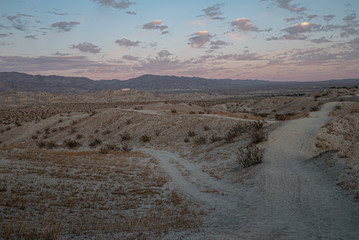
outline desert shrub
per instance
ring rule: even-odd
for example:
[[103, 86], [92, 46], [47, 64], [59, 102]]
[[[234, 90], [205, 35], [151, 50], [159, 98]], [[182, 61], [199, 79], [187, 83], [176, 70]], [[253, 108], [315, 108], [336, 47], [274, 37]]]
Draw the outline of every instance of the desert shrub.
[[108, 134], [112, 132], [109, 130], [105, 130], [103, 133], [103, 135], [107, 135]]
[[188, 137], [193, 137], [197, 134], [193, 131], [188, 131], [188, 135], [187, 133]]
[[177, 113], [177, 110], [176, 109], [172, 109], [171, 112], [172, 113]]
[[210, 140], [212, 143], [217, 142], [222, 140], [222, 137], [220, 137], [216, 135], [212, 135], [210, 138]]
[[38, 139], [38, 136], [36, 135], [32, 135], [31, 138], [35, 140], [36, 139]]
[[128, 132], [124, 132], [124, 133], [120, 135], [121, 139], [121, 141], [127, 141], [131, 139], [131, 137], [129, 133]]
[[90, 147], [95, 147], [103, 142], [99, 139], [98, 138], [94, 138], [89, 144]]
[[122, 146], [122, 151], [127, 152], [129, 152], [133, 149], [126, 143], [125, 142]]
[[52, 141], [40, 141], [36, 143], [39, 148], [44, 148], [51, 149], [57, 147], [56, 143]]
[[15, 122], [15, 124], [18, 128], [19, 127], [23, 125], [19, 122]]
[[114, 151], [112, 150], [119, 150], [120, 149], [117, 145], [113, 144], [106, 144], [105, 147], [106, 149]]
[[56, 128], [54, 128], [51, 130], [53, 133], [58, 131], [58, 129]]
[[77, 134], [76, 137], [76, 139], [82, 139], [83, 137], [83, 135], [81, 134]]
[[150, 136], [146, 135], [142, 135], [140, 139], [142, 142], [149, 142], [151, 140]]
[[254, 131], [250, 134], [252, 142], [253, 143], [259, 143], [266, 140], [267, 136], [266, 132], [262, 129], [260, 130]]
[[80, 146], [81, 146], [81, 144], [75, 140], [69, 139], [68, 139], [63, 142], [65, 146], [72, 149], [72, 148], [76, 148]]
[[206, 131], [210, 130], [210, 127], [208, 125], [204, 125], [203, 127], [204, 131]]
[[126, 124], [129, 125], [132, 123], [131, 119], [127, 119], [129, 120], [126, 120]]
[[158, 136], [160, 135], [160, 129], [159, 131], [158, 129], [154, 131], [155, 135]]
[[310, 106], [310, 111], [314, 112], [312, 111], [318, 111], [319, 109], [319, 107], [317, 106], [312, 106], [311, 108]]
[[73, 127], [72, 129], [71, 127], [70, 134], [73, 134], [77, 132], [77, 128], [76, 127]]
[[109, 152], [109, 150], [105, 147], [101, 147], [99, 151], [101, 154], [108, 154]]
[[190, 140], [187, 136], [186, 138], [185, 136], [184, 141], [186, 143], [190, 142]]
[[190, 111], [189, 114], [195, 114], [195, 112], [194, 111]]
[[260, 148], [253, 144], [252, 144], [239, 148], [237, 159], [239, 163], [243, 168], [247, 168], [249, 167], [263, 162], [263, 157], [264, 149], [262, 148]]
[[94, 131], [94, 133], [98, 133], [100, 131], [98, 129]]
[[201, 136], [197, 138], [194, 140], [194, 143], [198, 145], [203, 145], [207, 143], [207, 139], [205, 137]]
[[290, 119], [290, 117], [294, 116], [296, 114], [293, 112], [289, 112], [287, 113], [279, 114], [275, 114], [275, 119], [278, 121], [284, 121]]
[[269, 114], [270, 113], [259, 113], [259, 116], [263, 118], [267, 117]]
[[63, 121], [63, 119], [59, 119], [58, 122], [58, 123], [62, 123]]
[[263, 128], [264, 126], [264, 122], [262, 121], [257, 120], [257, 121], [252, 122], [251, 124], [251, 128], [253, 128], [255, 130], [259, 130]]

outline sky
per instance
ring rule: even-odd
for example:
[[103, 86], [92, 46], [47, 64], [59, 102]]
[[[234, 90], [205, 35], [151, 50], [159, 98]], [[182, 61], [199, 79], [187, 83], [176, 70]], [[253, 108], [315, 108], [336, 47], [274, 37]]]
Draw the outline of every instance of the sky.
[[192, 76], [208, 78], [252, 79], [279, 81], [309, 81], [350, 78], [359, 78], [359, 0], [353, 0], [170, 0], [63, 0], [59, 1], [39, 0], [0, 0], [0, 72], [14, 71], [32, 74], [88, 77], [95, 80], [110, 79], [124, 80], [146, 74], [186, 76]]

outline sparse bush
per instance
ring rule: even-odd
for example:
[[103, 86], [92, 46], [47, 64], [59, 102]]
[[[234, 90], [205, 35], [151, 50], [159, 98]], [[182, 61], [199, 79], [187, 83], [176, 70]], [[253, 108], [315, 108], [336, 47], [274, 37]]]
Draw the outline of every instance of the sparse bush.
[[196, 134], [194, 131], [188, 131], [188, 137], [194, 137]]
[[251, 127], [252, 125], [252, 128], [256, 129], [254, 130], [259, 130], [263, 128], [264, 124], [264, 122], [262, 121], [257, 120], [257, 121], [252, 122]]
[[32, 135], [31, 138], [35, 140], [36, 139], [38, 139], [38, 136], [36, 135]]
[[19, 127], [23, 125], [19, 122], [15, 122], [15, 124], [18, 128]]
[[63, 119], [59, 119], [58, 122], [58, 123], [62, 123], [63, 121]]
[[201, 136], [201, 137], [196, 138], [194, 141], [195, 144], [199, 145], [203, 145], [207, 143], [207, 139], [205, 137]]
[[98, 133], [100, 131], [98, 129], [94, 131], [94, 133]]
[[129, 133], [127, 132], [125, 132], [119, 136], [121, 136], [121, 141], [127, 141], [131, 139], [131, 137]]
[[229, 130], [225, 136], [224, 139], [226, 143], [232, 143], [235, 137], [237, 137], [237, 133], [236, 135], [235, 131], [231, 130]]
[[156, 129], [158, 130], [155, 130], [155, 135], [158, 136], [160, 135], [160, 130]]
[[83, 137], [83, 135], [81, 134], [77, 134], [76, 137], [76, 139], [82, 139]]
[[212, 135], [210, 138], [210, 140], [212, 143], [217, 142], [222, 140], [222, 137], [220, 137], [216, 135]]
[[310, 111], [313, 112], [314, 111], [318, 111], [319, 109], [319, 107], [317, 106], [312, 106], [311, 108], [310, 106]]
[[195, 114], [195, 112], [194, 111], [190, 111], [189, 114]]
[[80, 146], [81, 146], [81, 144], [75, 140], [69, 139], [68, 139], [63, 142], [66, 147], [71, 148], [71, 149], [76, 148]]
[[131, 119], [127, 119], [129, 120], [126, 120], [126, 124], [129, 125], [132, 123]]
[[250, 134], [252, 142], [256, 144], [266, 140], [267, 136], [266, 132], [263, 129], [255, 131]]
[[204, 131], [206, 131], [210, 130], [210, 127], [208, 125], [204, 125], [203, 127]]
[[40, 141], [36, 143], [39, 148], [44, 148], [51, 149], [57, 147], [56, 143], [52, 141]]
[[190, 142], [190, 140], [187, 136], [186, 138], [185, 136], [184, 141], [186, 143]]
[[94, 138], [89, 144], [90, 147], [95, 147], [103, 142], [99, 139], [98, 138]]
[[127, 152], [129, 152], [133, 149], [132, 148], [131, 149], [127, 143], [126, 143], [122, 145], [122, 151]]
[[263, 157], [264, 149], [262, 148], [260, 148], [253, 144], [252, 144], [239, 148], [237, 159], [239, 163], [243, 168], [247, 168], [249, 167], [263, 162]]
[[177, 110], [176, 109], [172, 109], [171, 112], [172, 113], [177, 113]]
[[105, 147], [101, 147], [100, 151], [98, 151], [102, 154], [108, 154], [109, 152], [109, 150]]
[[142, 135], [140, 139], [142, 142], [149, 142], [151, 139], [151, 137], [147, 135]]
[[70, 134], [73, 134], [77, 132], [77, 128], [76, 127], [73, 127], [72, 129], [71, 127]]
[[108, 134], [112, 132], [109, 130], [105, 130], [103, 133], [103, 135], [107, 135]]

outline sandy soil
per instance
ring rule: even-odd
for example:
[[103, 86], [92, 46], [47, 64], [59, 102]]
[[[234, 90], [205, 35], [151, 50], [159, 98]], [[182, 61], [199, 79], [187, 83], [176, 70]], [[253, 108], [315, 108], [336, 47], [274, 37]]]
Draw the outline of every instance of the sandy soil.
[[[317, 101], [339, 96], [334, 90], [317, 96], [253, 98], [226, 101], [222, 99], [206, 99], [179, 102], [144, 102], [140, 101], [121, 103], [76, 103], [13, 108], [3, 107], [0, 111], [0, 208], [5, 220], [0, 223], [0, 233], [5, 234], [9, 227], [19, 234], [25, 226], [27, 233], [34, 232], [37, 238], [48, 225], [59, 239], [99, 238], [105, 239], [120, 238], [189, 239], [356, 239], [359, 234], [359, 203], [353, 201], [352, 193], [343, 190], [343, 175], [352, 178], [359, 176], [355, 163], [356, 151], [345, 152], [348, 156], [343, 158], [340, 147], [353, 149], [356, 144], [358, 126], [357, 103], [344, 103]], [[238, 148], [245, 146], [253, 141], [254, 126], [259, 118], [266, 120], [261, 128], [268, 136], [267, 140], [256, 145], [265, 149], [264, 163], [243, 169], [238, 161]], [[243, 130], [228, 142], [226, 138], [235, 127]], [[86, 95], [86, 99], [100, 101], [104, 93]], [[81, 206], [85, 204], [89, 209], [81, 220]], [[125, 95], [115, 92], [109, 97], [125, 99]], [[287, 120], [275, 120], [277, 114], [288, 116]], [[71, 147], [67, 140], [76, 141], [80, 146]], [[318, 137], [325, 140], [320, 142], [325, 148], [318, 146]], [[129, 147], [130, 153], [124, 152], [124, 146]], [[43, 95], [47, 100], [55, 97]], [[343, 96], [351, 92], [342, 91]], [[196, 95], [199, 99], [205, 95]]]

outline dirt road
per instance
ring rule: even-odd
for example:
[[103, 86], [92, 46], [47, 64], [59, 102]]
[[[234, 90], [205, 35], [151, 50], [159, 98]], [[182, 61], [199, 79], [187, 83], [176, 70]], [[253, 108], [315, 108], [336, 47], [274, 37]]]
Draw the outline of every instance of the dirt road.
[[255, 167], [256, 172], [253, 184], [232, 183], [228, 181], [214, 179], [201, 171], [201, 166], [176, 154], [161, 150], [147, 149], [141, 149], [145, 152], [159, 159], [161, 165], [171, 179], [170, 188], [177, 189], [204, 208], [208, 213], [202, 230], [197, 233], [171, 233], [165, 236], [169, 239], [181, 237], [188, 239], [358, 239], [359, 233], [359, 203], [352, 202], [335, 184], [335, 179], [329, 178], [326, 174], [314, 167], [313, 163], [307, 160], [314, 156], [314, 133], [329, 120], [328, 113], [335, 107], [337, 103], [326, 103], [320, 111], [311, 113], [310, 117], [286, 122], [280, 127], [273, 131], [264, 145], [266, 149], [264, 163]]

